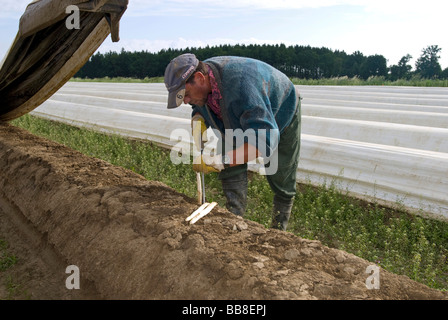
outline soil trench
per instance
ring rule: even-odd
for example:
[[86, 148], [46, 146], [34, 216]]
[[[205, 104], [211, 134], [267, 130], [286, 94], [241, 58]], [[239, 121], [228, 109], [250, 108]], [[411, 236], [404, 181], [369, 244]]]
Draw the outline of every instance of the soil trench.
[[[379, 285], [379, 289], [367, 288], [367, 279], [372, 279], [368, 269], [372, 263], [342, 251], [326, 247], [319, 242], [303, 239], [286, 232], [268, 229], [254, 222], [237, 217], [217, 206], [210, 214], [192, 226], [184, 221], [198, 206], [195, 199], [191, 199], [159, 182], [149, 181], [136, 173], [84, 155], [66, 147], [38, 137], [5, 123], [0, 123], [0, 238], [7, 240], [18, 259], [17, 265], [0, 274], [0, 298], [5, 298], [7, 278], [11, 276], [20, 282], [30, 299], [240, 299], [447, 299], [448, 295], [411, 280], [407, 277], [393, 274], [380, 268], [376, 278], [370, 284]], [[81, 281], [80, 289], [69, 290], [66, 286], [66, 268], [72, 264], [78, 267]]]

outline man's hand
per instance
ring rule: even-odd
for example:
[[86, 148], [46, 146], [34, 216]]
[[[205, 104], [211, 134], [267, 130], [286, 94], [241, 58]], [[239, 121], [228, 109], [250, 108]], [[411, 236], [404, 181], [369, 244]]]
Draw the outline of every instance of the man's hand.
[[213, 158], [212, 160], [211, 157], [205, 155], [201, 155], [194, 159], [193, 164], [193, 170], [197, 172], [199, 172], [207, 174], [213, 172], [219, 172], [223, 170], [225, 166], [221, 163], [219, 163], [213, 162]]

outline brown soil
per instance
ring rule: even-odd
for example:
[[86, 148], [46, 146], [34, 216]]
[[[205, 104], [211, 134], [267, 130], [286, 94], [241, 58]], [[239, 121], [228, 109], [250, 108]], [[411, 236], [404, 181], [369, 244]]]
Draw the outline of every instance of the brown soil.
[[[0, 236], [10, 244], [9, 250], [19, 258], [16, 265], [0, 273], [0, 298], [33, 299], [293, 299], [448, 299], [448, 294], [431, 289], [404, 276], [399, 276], [380, 269], [380, 289], [366, 289], [367, 268], [371, 263], [348, 253], [326, 247], [319, 242], [302, 239], [286, 232], [267, 229], [256, 223], [236, 217], [224, 209], [217, 207], [205, 218], [192, 226], [184, 221], [198, 206], [195, 201], [159, 182], [149, 181], [132, 172], [97, 159], [88, 157], [58, 144], [35, 136], [7, 124], [0, 124]], [[69, 265], [77, 265], [80, 271], [81, 286], [79, 290], [67, 290], [65, 283], [69, 275], [64, 272]]]

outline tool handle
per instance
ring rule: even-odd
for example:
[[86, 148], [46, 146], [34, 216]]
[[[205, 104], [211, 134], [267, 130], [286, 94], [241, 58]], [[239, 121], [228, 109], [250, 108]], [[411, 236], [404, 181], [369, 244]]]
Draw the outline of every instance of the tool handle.
[[196, 174], [197, 186], [198, 200], [198, 204], [203, 204], [203, 194], [201, 174], [198, 171]]
[[201, 172], [201, 176], [202, 192], [202, 204], [206, 202], [205, 187], [205, 176], [204, 172]]

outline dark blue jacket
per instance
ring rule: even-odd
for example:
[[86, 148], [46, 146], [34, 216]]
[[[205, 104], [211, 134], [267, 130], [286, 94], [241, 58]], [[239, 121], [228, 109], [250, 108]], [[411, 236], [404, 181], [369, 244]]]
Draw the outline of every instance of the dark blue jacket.
[[[222, 122], [208, 106], [193, 106], [192, 116], [198, 112], [204, 117], [206, 126], [218, 130], [224, 138], [225, 129], [240, 129], [244, 132], [254, 132], [256, 136], [257, 148], [268, 158], [278, 146], [279, 136], [290, 123], [297, 110], [299, 96], [293, 84], [288, 77], [278, 70], [263, 62], [254, 59], [238, 57], [225, 56], [211, 58], [204, 61], [212, 70], [222, 96], [220, 103]], [[262, 141], [264, 145], [260, 145]]]

